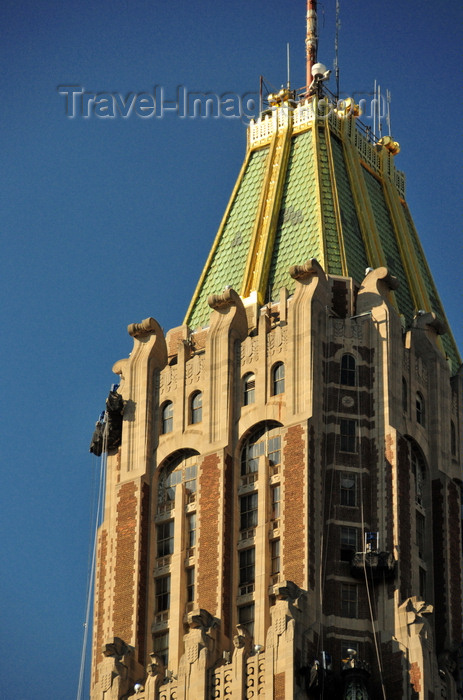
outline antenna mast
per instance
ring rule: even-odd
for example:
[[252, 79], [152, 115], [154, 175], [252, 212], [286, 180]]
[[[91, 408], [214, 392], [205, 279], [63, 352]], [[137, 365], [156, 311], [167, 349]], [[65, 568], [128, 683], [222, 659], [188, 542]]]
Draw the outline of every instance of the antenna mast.
[[312, 72], [312, 67], [317, 61], [317, 48], [318, 44], [317, 25], [317, 0], [307, 0], [307, 22], [306, 45], [306, 83], [307, 89], [311, 84], [313, 79]]
[[287, 88], [289, 91], [290, 87], [290, 45], [288, 41], [287, 46]]
[[336, 28], [335, 37], [335, 59], [334, 66], [335, 70], [336, 88], [336, 98], [339, 99], [340, 86], [339, 79], [339, 64], [338, 60], [339, 46], [339, 31], [341, 26], [340, 17], [340, 5], [339, 0], [336, 0], [336, 19], [335, 30]]

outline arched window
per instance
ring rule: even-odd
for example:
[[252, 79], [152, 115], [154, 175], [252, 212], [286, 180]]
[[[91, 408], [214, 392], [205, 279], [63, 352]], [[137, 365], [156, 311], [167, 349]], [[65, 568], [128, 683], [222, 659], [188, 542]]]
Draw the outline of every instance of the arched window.
[[263, 455], [267, 456], [272, 466], [278, 466], [281, 462], [281, 441], [278, 424], [267, 422], [262, 425], [252, 432], [245, 442], [241, 452], [241, 475], [243, 476], [257, 472], [258, 468], [259, 457]]
[[176, 491], [176, 486], [183, 483], [189, 500], [193, 501], [196, 490], [197, 462], [197, 453], [191, 450], [185, 453], [177, 453], [160, 468], [158, 480], [157, 500], [158, 504], [158, 512], [165, 512], [172, 509], [175, 501]]
[[406, 379], [402, 376], [402, 408], [404, 413], [408, 413], [408, 388]]
[[425, 425], [425, 404], [424, 399], [421, 393], [417, 391], [416, 398], [416, 422], [423, 426]]
[[191, 398], [190, 409], [190, 424], [196, 424], [202, 422], [202, 392], [198, 391], [193, 394]]
[[279, 362], [273, 367], [272, 374], [272, 394], [277, 395], [283, 393], [285, 390], [285, 367], [283, 363]]
[[354, 357], [350, 354], [344, 354], [341, 359], [341, 365], [340, 384], [347, 386], [356, 386], [356, 362]]
[[252, 404], [255, 400], [255, 377], [254, 373], [247, 373], [243, 378], [243, 405], [246, 406]]
[[161, 433], [166, 434], [172, 432], [173, 428], [173, 404], [171, 401], [167, 401], [163, 406], [161, 410]]

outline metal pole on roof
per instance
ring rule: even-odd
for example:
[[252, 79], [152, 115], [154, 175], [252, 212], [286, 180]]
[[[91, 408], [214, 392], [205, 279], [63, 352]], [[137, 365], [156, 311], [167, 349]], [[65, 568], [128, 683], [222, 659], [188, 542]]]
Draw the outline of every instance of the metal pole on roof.
[[312, 71], [312, 67], [317, 61], [317, 48], [318, 44], [317, 25], [317, 0], [307, 0], [307, 18], [306, 47], [306, 86], [309, 87], [313, 80]]

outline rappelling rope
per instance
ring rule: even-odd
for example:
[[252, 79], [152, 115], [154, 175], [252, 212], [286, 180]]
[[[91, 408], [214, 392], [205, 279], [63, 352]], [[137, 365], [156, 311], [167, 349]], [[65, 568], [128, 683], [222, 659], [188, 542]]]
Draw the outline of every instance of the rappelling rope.
[[[82, 700], [83, 687], [84, 681], [88, 639], [89, 625], [95, 574], [96, 554], [98, 539], [98, 531], [102, 516], [104, 499], [107, 453], [108, 422], [106, 413], [105, 413], [102, 451], [100, 459], [99, 485], [98, 490], [96, 513], [94, 520], [94, 525], [93, 544], [87, 583], [84, 631], [81, 656], [79, 679], [76, 700]], [[94, 510], [93, 508], [92, 519], [94, 515]]]
[[[361, 513], [362, 535], [364, 539], [363, 546], [363, 566], [367, 595], [371, 622], [379, 673], [382, 691], [383, 699], [387, 700], [384, 682], [381, 656], [377, 638], [377, 634], [373, 611], [366, 566], [366, 553], [365, 530], [364, 508], [363, 495], [363, 477], [362, 456], [361, 433], [361, 420], [359, 416], [358, 432], [359, 446], [359, 460], [360, 482], [360, 507]], [[357, 405], [360, 409], [360, 391], [357, 372], [356, 378], [357, 390]], [[372, 343], [372, 322], [369, 325], [369, 341], [368, 345], [371, 351]], [[374, 321], [372, 315], [370, 320]]]

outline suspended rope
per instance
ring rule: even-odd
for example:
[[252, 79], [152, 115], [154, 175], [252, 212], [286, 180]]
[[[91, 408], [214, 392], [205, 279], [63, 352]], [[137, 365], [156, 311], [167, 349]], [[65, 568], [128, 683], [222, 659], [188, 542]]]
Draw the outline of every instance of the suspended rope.
[[106, 413], [105, 414], [102, 447], [100, 459], [99, 481], [96, 508], [96, 514], [94, 506], [92, 516], [94, 516], [93, 539], [87, 582], [86, 594], [85, 620], [83, 625], [84, 629], [78, 686], [76, 700], [82, 700], [84, 682], [87, 652], [88, 638], [91, 608], [92, 604], [95, 570], [97, 545], [98, 541], [98, 531], [102, 518], [105, 490], [106, 468], [107, 459], [108, 423]]
[[[361, 439], [362, 435], [361, 428], [361, 420], [359, 419], [358, 433], [359, 435], [359, 459], [360, 481], [360, 504], [362, 532], [364, 538], [363, 549], [363, 567], [367, 596], [373, 636], [382, 691], [383, 700], [387, 700], [384, 682], [381, 656], [377, 638], [377, 634], [371, 598], [366, 563], [365, 523], [364, 512], [363, 482], [362, 448]], [[356, 375], [357, 401], [357, 406], [360, 407], [360, 389], [358, 379], [358, 371]], [[370, 350], [372, 343], [372, 322], [368, 324], [369, 333], [369, 344]]]

